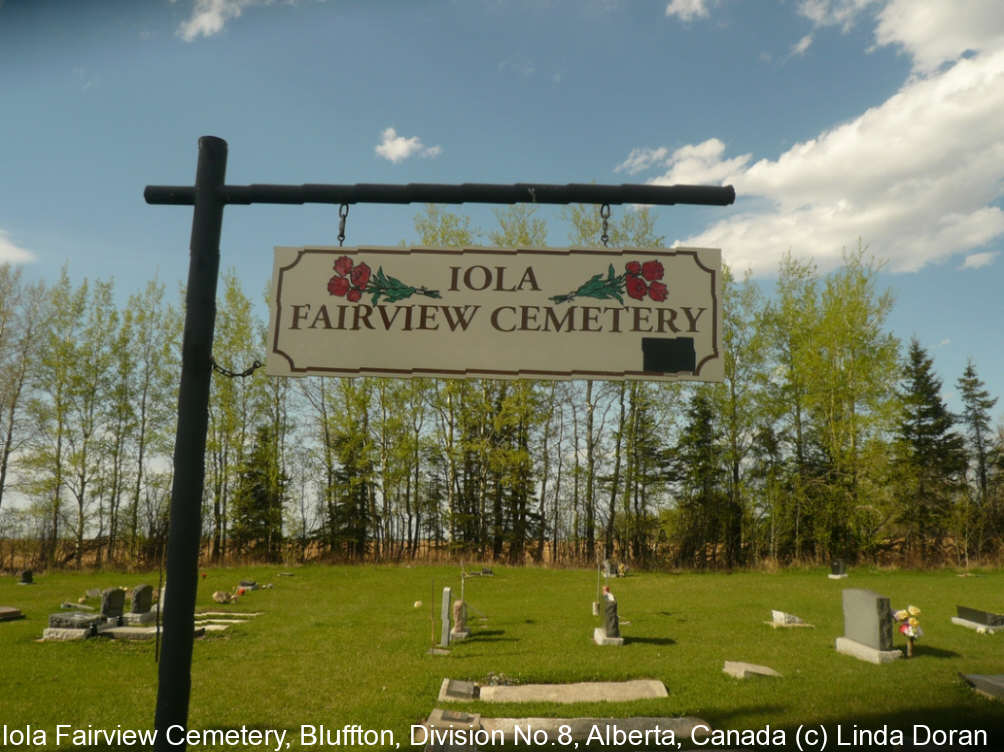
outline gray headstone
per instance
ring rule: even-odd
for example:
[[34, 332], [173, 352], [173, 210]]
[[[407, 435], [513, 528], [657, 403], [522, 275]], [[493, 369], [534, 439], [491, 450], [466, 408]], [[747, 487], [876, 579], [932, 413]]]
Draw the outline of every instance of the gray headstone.
[[255, 590], [259, 588], [259, 584], [255, 581], [247, 580], [241, 580], [239, 583], [239, 587], [251, 590]]
[[846, 574], [846, 563], [841, 559], [834, 559], [831, 563], [831, 574], [836, 575], [842, 575]]
[[102, 615], [107, 618], [117, 618], [122, 616], [124, 612], [125, 592], [119, 588], [108, 588], [102, 592], [101, 609]]
[[445, 648], [449, 646], [450, 640], [450, 625], [451, 609], [452, 591], [450, 587], [444, 587], [442, 594], [441, 617], [441, 638], [440, 647]]
[[1004, 627], [1004, 615], [994, 613], [957, 605], [957, 616], [962, 619], [990, 627]]
[[449, 679], [445, 689], [445, 696], [452, 699], [473, 700], [478, 698], [478, 686], [472, 681], [466, 681]]
[[131, 595], [131, 613], [146, 613], [150, 611], [152, 606], [153, 590], [152, 586], [145, 584], [141, 584], [134, 588]]
[[104, 623], [104, 619], [101, 615], [76, 612], [71, 612], [67, 613], [61, 613], [51, 614], [48, 619], [48, 627], [53, 628], [76, 629], [92, 629]]
[[616, 600], [610, 599], [604, 599], [603, 603], [604, 607], [604, 624], [606, 637], [611, 638], [615, 638], [620, 637], [619, 628], [619, 623]]
[[888, 651], [893, 649], [893, 617], [888, 598], [866, 589], [851, 589], [843, 589], [844, 637], [879, 651]]
[[614, 573], [612, 569], [611, 563], [609, 559], [604, 559], [602, 563], [602, 573], [603, 577], [608, 578], [614, 576]]
[[20, 584], [33, 584], [33, 574], [32, 570], [23, 570], [20, 574]]
[[458, 600], [453, 602], [452, 611], [453, 625], [451, 630], [451, 634], [456, 635], [467, 635], [467, 608], [466, 603], [462, 600]]
[[1004, 699], [1004, 674], [989, 675], [965, 674], [960, 673], [960, 677], [978, 691], [993, 698]]

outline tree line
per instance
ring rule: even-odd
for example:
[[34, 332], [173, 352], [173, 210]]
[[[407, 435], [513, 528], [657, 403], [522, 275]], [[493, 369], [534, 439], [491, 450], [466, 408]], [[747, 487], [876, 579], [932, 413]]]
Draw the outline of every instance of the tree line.
[[[843, 558], [907, 563], [1000, 561], [1004, 528], [1004, 427], [991, 423], [994, 404], [971, 360], [956, 382], [963, 408], [957, 416], [947, 409], [929, 352], [915, 339], [903, 344], [885, 328], [894, 298], [878, 287], [879, 266], [860, 245], [827, 275], [790, 253], [780, 262], [774, 292], [768, 297], [753, 280], [726, 272], [723, 291], [725, 374], [723, 383], [327, 378], [213, 377], [202, 516], [206, 560], [320, 558], [391, 561], [435, 557], [582, 565], [612, 556], [642, 567], [716, 568]], [[181, 295], [171, 298], [157, 279], [116, 307], [112, 280], [74, 283], [65, 267], [55, 284], [28, 283], [18, 268], [0, 265], [0, 566], [148, 565], [161, 557], [166, 534], [181, 348]], [[464, 217], [429, 205], [414, 223], [423, 246], [464, 247], [485, 240], [496, 246], [544, 247], [548, 228], [529, 206], [498, 210], [498, 228], [482, 234]], [[214, 360], [235, 371], [263, 357], [267, 328], [231, 270], [220, 281]], [[608, 233], [614, 247], [666, 247], [644, 207], [609, 222]], [[597, 245], [602, 221], [597, 207], [569, 207], [570, 245]]]

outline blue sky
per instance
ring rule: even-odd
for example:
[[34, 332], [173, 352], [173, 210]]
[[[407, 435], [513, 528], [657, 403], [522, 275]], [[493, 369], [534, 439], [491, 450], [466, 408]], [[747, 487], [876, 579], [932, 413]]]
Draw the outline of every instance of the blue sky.
[[[0, 260], [23, 264], [28, 276], [53, 280], [65, 262], [73, 279], [114, 277], [122, 300], [156, 275], [172, 289], [186, 279], [191, 209], [144, 204], [144, 185], [193, 183], [198, 136], [215, 134], [230, 143], [227, 183], [569, 182], [733, 184], [739, 197], [733, 207], [660, 207], [657, 230], [670, 242], [720, 248], [734, 270], [750, 268], [767, 286], [786, 250], [830, 270], [860, 240], [886, 265], [880, 281], [897, 295], [889, 326], [904, 341], [915, 335], [933, 356], [950, 404], [957, 409], [955, 382], [970, 357], [994, 395], [1004, 395], [1004, 259], [1004, 184], [1004, 13], [999, 0], [652, 0], [88, 0], [0, 0]], [[223, 268], [236, 267], [249, 294], [264, 290], [271, 273], [273, 245], [335, 244], [337, 206], [228, 206], [221, 245]], [[350, 210], [346, 245], [415, 242], [413, 219], [422, 207], [359, 205]], [[542, 208], [554, 245], [566, 245], [568, 230], [557, 208]], [[490, 206], [453, 207], [486, 231], [495, 227]]]

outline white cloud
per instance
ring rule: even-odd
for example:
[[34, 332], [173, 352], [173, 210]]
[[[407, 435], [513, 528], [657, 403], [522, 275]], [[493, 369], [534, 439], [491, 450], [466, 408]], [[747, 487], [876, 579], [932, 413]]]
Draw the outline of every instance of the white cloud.
[[817, 26], [824, 26], [839, 25], [847, 32], [858, 15], [870, 5], [874, 4], [877, 0], [801, 0], [798, 5], [798, 12], [810, 20]]
[[706, 18], [709, 14], [706, 5], [706, 0], [672, 0], [667, 6], [665, 12], [665, 16], [676, 16], [685, 21], [690, 21], [696, 18]]
[[881, 45], [898, 44], [913, 58], [915, 72], [928, 73], [968, 52], [980, 52], [1004, 48], [1004, 11], [1000, 0], [955, 0], [948, 2], [941, 0], [890, 0], [878, 15], [878, 24], [875, 32], [876, 42]]
[[425, 147], [417, 136], [407, 138], [398, 135], [393, 127], [389, 127], [382, 132], [382, 141], [375, 148], [375, 152], [381, 157], [395, 163], [399, 162], [416, 155], [422, 157], [429, 158], [439, 156], [443, 149], [439, 146]]
[[499, 62], [497, 67], [500, 72], [513, 72], [526, 77], [532, 76], [536, 72], [536, 67], [533, 61], [524, 55], [517, 54]]
[[256, 5], [271, 5], [274, 0], [194, 0], [192, 15], [180, 25], [177, 34], [188, 43], [200, 36], [209, 37], [221, 32], [227, 21], [240, 17], [245, 8]]
[[653, 149], [645, 147], [632, 149], [627, 159], [615, 168], [615, 172], [626, 172], [633, 175], [650, 168], [654, 165], [665, 162], [670, 152], [666, 147], [660, 147]]
[[950, 338], [944, 338], [938, 343], [940, 348], [948, 345], [952, 343]]
[[[854, 247], [860, 238], [895, 271], [911, 271], [938, 260], [981, 247], [1004, 234], [1004, 211], [993, 204], [1001, 197], [1004, 150], [1004, 44], [1000, 50], [960, 59], [954, 66], [925, 77], [914, 77], [889, 99], [852, 120], [795, 145], [775, 159], [753, 161], [749, 154], [727, 158], [724, 145], [718, 138], [680, 148], [664, 161], [665, 173], [649, 181], [656, 184], [695, 183], [733, 183], [740, 199], [758, 198], [768, 209], [737, 212], [681, 243], [722, 248], [731, 266], [760, 273], [776, 271], [778, 258], [788, 250], [814, 257], [823, 269], [840, 263], [843, 248]], [[644, 164], [644, 154], [655, 154], [658, 149], [634, 150], [621, 167]]]
[[800, 39], [792, 48], [790, 53], [792, 56], [803, 55], [811, 45], [813, 41], [813, 34], [807, 34]]
[[8, 233], [0, 228], [0, 263], [22, 263], [34, 261], [36, 257], [29, 251], [19, 247], [9, 240]]
[[1000, 252], [992, 251], [994, 252], [980, 252], [967, 255], [964, 261], [959, 268], [962, 269], [979, 269], [991, 265]]

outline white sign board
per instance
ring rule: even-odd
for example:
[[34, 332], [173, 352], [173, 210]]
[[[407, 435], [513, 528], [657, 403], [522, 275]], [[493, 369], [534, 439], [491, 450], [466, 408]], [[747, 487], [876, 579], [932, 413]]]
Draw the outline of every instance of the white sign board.
[[716, 249], [553, 249], [338, 247], [276, 247], [266, 371], [271, 375], [412, 376], [561, 379], [578, 378], [722, 381], [724, 356], [721, 344], [721, 252]]

